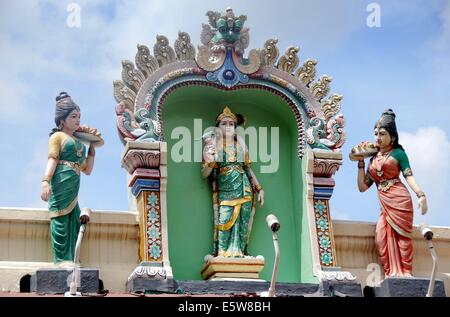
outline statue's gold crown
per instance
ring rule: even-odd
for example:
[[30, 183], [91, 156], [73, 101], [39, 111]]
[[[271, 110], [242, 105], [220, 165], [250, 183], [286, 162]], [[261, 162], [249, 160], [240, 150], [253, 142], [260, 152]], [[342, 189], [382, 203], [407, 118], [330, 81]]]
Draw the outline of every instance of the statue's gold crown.
[[235, 114], [231, 112], [230, 108], [227, 106], [226, 105], [222, 112], [217, 117], [216, 121], [219, 122], [226, 117], [228, 117], [232, 119], [236, 124], [237, 122], [237, 118]]

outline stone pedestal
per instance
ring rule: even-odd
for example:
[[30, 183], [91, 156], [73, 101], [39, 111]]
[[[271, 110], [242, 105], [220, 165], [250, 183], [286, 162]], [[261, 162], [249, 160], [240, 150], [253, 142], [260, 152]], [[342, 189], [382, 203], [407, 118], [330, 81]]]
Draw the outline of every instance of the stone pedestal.
[[[35, 274], [33, 274], [30, 280], [30, 289], [32, 292], [53, 294], [62, 294], [69, 291], [72, 278], [72, 269], [61, 268], [59, 269], [38, 269]], [[77, 291], [83, 293], [97, 293], [99, 290], [99, 270], [97, 269], [82, 268], [77, 270], [80, 275], [78, 279], [79, 283]]]
[[177, 287], [175, 282], [172, 277], [172, 274], [166, 274], [168, 273], [165, 268], [160, 265], [148, 262], [142, 262], [133, 272], [128, 279], [127, 284], [127, 290], [131, 292], [161, 292], [172, 293], [176, 291]]
[[363, 295], [361, 284], [356, 281], [356, 277], [351, 274], [350, 272], [342, 271], [341, 267], [335, 267], [322, 267], [319, 275], [320, 281], [319, 289], [319, 293], [324, 296], [339, 297], [362, 297]]
[[210, 257], [201, 269], [201, 274], [204, 280], [210, 280], [219, 278], [238, 279], [259, 279], [259, 274], [264, 267], [264, 260], [263, 256], [243, 258], [228, 258], [219, 256], [217, 257]]
[[[419, 278], [399, 278], [391, 277], [385, 279], [380, 285], [379, 287], [375, 287], [374, 290], [375, 297], [425, 297], [427, 293], [429, 285], [429, 279]], [[444, 283], [440, 280], [436, 280], [434, 289], [433, 293], [433, 297], [445, 297]]]

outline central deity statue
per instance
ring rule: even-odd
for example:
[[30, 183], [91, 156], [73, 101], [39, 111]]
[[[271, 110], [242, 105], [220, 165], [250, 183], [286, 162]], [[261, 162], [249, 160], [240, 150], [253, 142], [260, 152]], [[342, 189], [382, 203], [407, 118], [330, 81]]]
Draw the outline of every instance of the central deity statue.
[[261, 207], [264, 202], [264, 192], [251, 168], [248, 149], [243, 138], [236, 134], [236, 127], [245, 121], [243, 116], [232, 113], [226, 106], [216, 119], [216, 127], [213, 132], [204, 136], [203, 162], [201, 174], [205, 178], [211, 175], [212, 181], [215, 228], [214, 233], [214, 256], [231, 257], [241, 258], [247, 256], [247, 250], [256, 204], [256, 196]]

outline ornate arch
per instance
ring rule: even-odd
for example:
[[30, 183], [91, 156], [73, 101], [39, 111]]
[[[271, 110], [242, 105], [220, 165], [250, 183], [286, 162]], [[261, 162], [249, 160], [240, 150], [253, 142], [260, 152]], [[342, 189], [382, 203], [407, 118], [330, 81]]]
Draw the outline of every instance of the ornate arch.
[[[303, 157], [306, 148], [329, 150], [339, 150], [345, 141], [344, 118], [340, 111], [341, 95], [333, 94], [327, 98], [330, 88], [331, 77], [324, 75], [316, 79], [316, 60], [308, 59], [299, 67], [298, 47], [288, 47], [284, 55], [280, 56], [276, 38], [267, 40], [262, 49], [252, 49], [246, 59], [243, 54], [249, 43], [249, 31], [244, 26], [239, 32], [238, 40], [223, 39], [215, 26], [215, 21], [221, 13], [209, 11], [207, 15], [210, 21], [210, 25], [204, 24], [201, 39], [202, 44], [197, 54], [188, 34], [180, 31], [173, 49], [169, 44], [169, 40], [164, 36], [158, 35], [153, 50], [153, 57], [148, 46], [138, 44], [134, 63], [127, 60], [122, 61], [122, 81], [114, 81], [114, 95], [118, 104], [116, 108], [118, 133], [122, 142], [138, 140], [156, 141], [163, 140], [162, 128], [165, 124], [161, 120], [160, 110], [166, 95], [178, 87], [190, 85], [203, 85], [212, 86], [222, 90], [232, 90], [254, 88], [268, 90], [282, 97], [292, 109], [297, 123], [299, 158]], [[235, 17], [231, 9], [226, 14], [245, 22], [246, 16]]]

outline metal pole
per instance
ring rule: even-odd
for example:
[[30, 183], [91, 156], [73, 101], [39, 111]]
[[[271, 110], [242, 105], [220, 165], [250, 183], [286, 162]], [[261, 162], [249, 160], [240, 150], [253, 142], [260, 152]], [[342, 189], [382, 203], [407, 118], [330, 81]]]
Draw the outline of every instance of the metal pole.
[[65, 293], [65, 296], [81, 296], [81, 292], [77, 292], [78, 278], [78, 266], [80, 250], [81, 243], [85, 230], [85, 224], [81, 224], [79, 232], [77, 239], [75, 250], [74, 262], [74, 266], [72, 274], [72, 280], [70, 284], [70, 291]]
[[427, 294], [426, 293], [426, 297], [433, 297], [434, 286], [435, 284], [436, 271], [437, 265], [437, 256], [435, 251], [434, 246], [431, 239], [427, 241], [428, 248], [430, 251], [433, 261], [433, 265], [432, 272], [430, 280], [430, 282]]
[[270, 287], [268, 291], [268, 297], [276, 297], [275, 292], [276, 274], [277, 274], [280, 257], [279, 249], [278, 240], [276, 232], [272, 232], [274, 245], [275, 253], [275, 260], [273, 272]]

